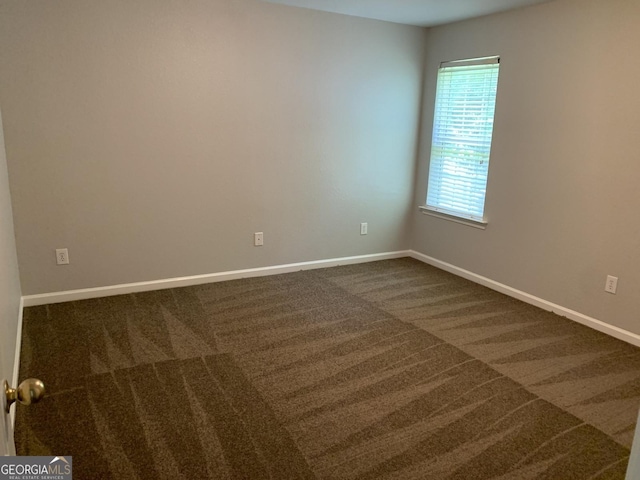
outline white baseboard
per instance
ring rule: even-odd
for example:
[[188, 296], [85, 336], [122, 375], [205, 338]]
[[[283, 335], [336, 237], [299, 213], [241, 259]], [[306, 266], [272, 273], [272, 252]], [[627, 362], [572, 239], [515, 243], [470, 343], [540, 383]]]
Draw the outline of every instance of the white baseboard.
[[338, 258], [224, 272], [135, 283], [23, 296], [20, 305], [14, 374], [14, 384], [18, 383], [20, 349], [22, 326], [22, 312], [25, 307], [133, 293], [170, 288], [181, 287], [238, 279], [273, 275], [321, 268], [399, 258], [408, 256], [522, 301], [567, 318], [634, 345], [640, 346], [640, 335], [628, 331], [556, 304], [445, 262], [412, 250]]
[[425, 263], [459, 276], [504, 294], [540, 308], [546, 311], [552, 312], [634, 345], [640, 347], [640, 335], [628, 331], [556, 304], [482, 276], [412, 250], [410, 256]]
[[410, 250], [400, 251], [338, 258], [240, 270], [158, 280], [75, 290], [48, 293], [44, 294], [28, 295], [23, 297], [24, 306], [26, 307], [125, 294], [170, 288], [183, 287], [246, 278], [265, 276], [344, 265], [370, 262], [411, 256]]
[[[12, 383], [12, 387], [16, 388], [19, 383], [20, 356], [21, 352], [22, 331], [23, 321], [24, 297], [21, 297], [19, 304], [19, 308], [17, 325], [16, 342]], [[16, 406], [11, 410], [10, 417], [12, 426], [15, 426]]]

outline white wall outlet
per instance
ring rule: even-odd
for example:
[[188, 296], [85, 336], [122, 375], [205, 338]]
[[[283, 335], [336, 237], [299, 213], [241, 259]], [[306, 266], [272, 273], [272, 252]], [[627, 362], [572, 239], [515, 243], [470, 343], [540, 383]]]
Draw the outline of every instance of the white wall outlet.
[[254, 233], [254, 246], [263, 246], [264, 242], [263, 232], [258, 232]]
[[368, 233], [368, 223], [361, 223], [360, 226], [360, 235], [367, 235]]
[[69, 260], [69, 256], [67, 247], [62, 249], [56, 249], [56, 259], [57, 265], [66, 265], [70, 263]]
[[607, 277], [605, 287], [605, 291], [612, 294], [616, 294], [618, 278], [610, 275], [608, 276]]

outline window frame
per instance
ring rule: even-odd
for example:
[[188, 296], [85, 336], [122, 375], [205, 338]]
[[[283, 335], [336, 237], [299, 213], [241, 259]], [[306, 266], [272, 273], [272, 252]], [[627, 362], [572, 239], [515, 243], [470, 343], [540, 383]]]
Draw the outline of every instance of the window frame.
[[[438, 68], [434, 106], [431, 147], [427, 180], [427, 193], [425, 197], [425, 204], [419, 207], [423, 213], [478, 228], [485, 229], [488, 222], [486, 215], [486, 194], [488, 183], [491, 151], [493, 142], [500, 64], [500, 56], [495, 55], [486, 57], [441, 62]], [[485, 119], [489, 118], [486, 111], [487, 107], [491, 114], [489, 133], [481, 137], [484, 144], [482, 148], [470, 146], [466, 138], [467, 143], [460, 141], [461, 151], [465, 147], [474, 154], [486, 155], [486, 167], [474, 170], [474, 175], [479, 172], [484, 173], [485, 178], [482, 190], [481, 216], [475, 211], [451, 208], [436, 204], [437, 202], [429, 202], [429, 193], [433, 175], [439, 175], [441, 179], [445, 178], [443, 173], [444, 159], [439, 160], [439, 170], [433, 170], [436, 147], [440, 148], [445, 141], [437, 136], [441, 128], [438, 121], [443, 109], [438, 101], [446, 101], [439, 96], [440, 91], [446, 80], [441, 81], [441, 76], [446, 73], [451, 74], [451, 69], [458, 67], [475, 67], [488, 65], [494, 66], [486, 76], [492, 83], [489, 88], [481, 87], [484, 100], [489, 100], [488, 104], [482, 103], [482, 115]], [[470, 191], [478, 191], [475, 179], [468, 182]], [[453, 161], [456, 166], [462, 164], [464, 160], [460, 155]], [[441, 188], [444, 183], [440, 182], [434, 188]], [[456, 179], [453, 174], [448, 179]], [[463, 113], [458, 119], [465, 118]]]

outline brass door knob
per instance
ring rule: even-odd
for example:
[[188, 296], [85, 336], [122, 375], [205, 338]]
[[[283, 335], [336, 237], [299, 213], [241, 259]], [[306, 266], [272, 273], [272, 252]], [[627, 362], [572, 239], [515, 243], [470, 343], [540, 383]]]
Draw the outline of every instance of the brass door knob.
[[24, 405], [29, 405], [38, 402], [44, 397], [45, 391], [44, 383], [38, 379], [30, 378], [20, 383], [17, 389], [11, 388], [5, 379], [4, 386], [6, 401], [6, 413], [9, 413], [12, 404], [17, 401]]

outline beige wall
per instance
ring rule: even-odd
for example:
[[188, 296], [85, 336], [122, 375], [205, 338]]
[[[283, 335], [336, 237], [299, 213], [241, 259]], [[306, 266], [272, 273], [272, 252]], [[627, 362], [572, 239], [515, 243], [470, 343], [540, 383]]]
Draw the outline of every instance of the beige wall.
[[0, 384], [5, 379], [12, 383], [15, 354], [20, 299], [21, 295], [18, 266], [16, 254], [12, 211], [8, 180], [1, 111], [0, 114], [0, 267]]
[[[23, 2], [0, 0], [0, 103], [4, 111], [6, 143], [16, 217], [16, 235], [24, 295], [40, 293], [406, 249], [416, 149], [425, 38], [423, 29], [247, 0], [130, 1], [34, 0]], [[71, 266], [55, 266], [54, 248], [69, 247]], [[265, 247], [252, 247], [255, 231], [264, 231]], [[359, 236], [359, 222], [369, 222], [369, 236]]]
[[[413, 218], [412, 249], [625, 329], [640, 333], [638, 320], [640, 291], [640, 194], [640, 164], [638, 153], [640, 133], [640, 64], [637, 60], [637, 47], [640, 43], [640, 2], [631, 0], [559, 0], [546, 4], [433, 29], [429, 32], [426, 72], [425, 109]], [[489, 224], [486, 232], [417, 213], [417, 207], [425, 198], [437, 66], [440, 61], [499, 54], [502, 58], [486, 208]], [[620, 277], [616, 296], [603, 292], [607, 273]]]
[[[563, 0], [423, 31], [417, 28], [250, 1], [29, 1], [0, 0], [0, 103], [3, 107], [23, 293], [32, 294], [410, 248], [638, 334], [637, 298], [640, 287], [640, 225], [636, 222], [640, 173], [635, 147], [640, 115], [640, 63], [633, 61], [633, 47], [639, 44], [640, 3], [628, 0]], [[439, 61], [497, 54], [502, 58], [494, 143], [487, 199], [488, 229], [481, 231], [417, 213], [417, 205], [424, 203], [437, 65]], [[424, 111], [415, 198], [411, 196], [424, 47], [427, 51]], [[53, 250], [69, 247], [72, 265], [56, 267]], [[620, 277], [617, 296], [602, 291], [607, 273]], [[254, 231], [265, 231], [265, 247], [252, 247]], [[361, 238], [358, 226], [369, 221], [370, 235]]]

